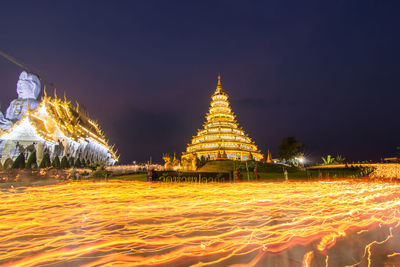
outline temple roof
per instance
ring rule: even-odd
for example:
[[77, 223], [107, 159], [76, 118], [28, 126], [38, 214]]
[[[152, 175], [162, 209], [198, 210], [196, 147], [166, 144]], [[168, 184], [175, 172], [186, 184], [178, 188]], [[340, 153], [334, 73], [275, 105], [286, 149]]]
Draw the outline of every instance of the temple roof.
[[2, 138], [13, 132], [19, 125], [28, 120], [35, 130], [37, 134], [45, 140], [53, 143], [58, 142], [58, 139], [65, 137], [77, 142], [84, 140], [90, 139], [107, 148], [114, 159], [119, 160], [117, 154], [114, 150], [114, 146], [110, 146], [103, 133], [97, 123], [89, 118], [85, 111], [79, 110], [79, 104], [75, 107], [68, 101], [66, 99], [62, 100], [56, 96], [52, 98], [45, 95], [36, 109], [30, 110], [17, 122], [9, 129], [3, 132], [0, 132], [0, 138]]

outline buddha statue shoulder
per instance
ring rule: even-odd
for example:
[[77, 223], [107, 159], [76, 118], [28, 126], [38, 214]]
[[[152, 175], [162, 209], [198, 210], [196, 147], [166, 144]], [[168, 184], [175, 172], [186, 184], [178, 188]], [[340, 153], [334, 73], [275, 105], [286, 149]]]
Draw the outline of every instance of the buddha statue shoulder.
[[20, 75], [17, 84], [17, 90], [18, 98], [12, 101], [9, 106], [7, 110], [5, 118], [0, 115], [0, 127], [2, 130], [6, 130], [11, 127], [11, 125], [21, 119], [28, 109], [33, 109], [37, 108], [40, 103], [37, 99], [40, 93], [41, 86], [39, 78], [35, 75], [24, 71]]
[[1, 126], [6, 123], [7, 123], [7, 121], [4, 116], [2, 112], [0, 110], [0, 129], [3, 130], [3, 128]]
[[12, 122], [11, 121], [6, 119], [1, 111], [0, 112], [0, 128], [3, 132], [4, 131], [10, 128], [12, 124]]

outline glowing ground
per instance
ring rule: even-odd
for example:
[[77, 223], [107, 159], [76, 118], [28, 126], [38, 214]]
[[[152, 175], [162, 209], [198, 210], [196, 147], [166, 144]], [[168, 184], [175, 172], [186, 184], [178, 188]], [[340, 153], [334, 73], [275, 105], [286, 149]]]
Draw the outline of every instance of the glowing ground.
[[99, 183], [87, 182], [15, 189], [0, 192], [0, 264], [19, 266], [43, 265], [48, 266], [100, 266], [107, 265], [152, 266], [156, 265], [183, 266], [194, 265], [198, 266], [246, 264], [264, 266], [343, 266], [347, 265], [372, 266], [400, 266], [400, 185], [393, 183], [336, 181], [332, 182], [304, 182], [193, 184], [149, 184], [142, 182], [117, 182]]

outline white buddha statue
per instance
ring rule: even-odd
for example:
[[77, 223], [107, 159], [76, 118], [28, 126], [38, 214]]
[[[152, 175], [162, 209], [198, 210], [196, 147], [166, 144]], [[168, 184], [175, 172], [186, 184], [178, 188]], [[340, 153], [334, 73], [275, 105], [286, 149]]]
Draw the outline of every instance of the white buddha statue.
[[[4, 121], [5, 123], [5, 119], [3, 114], [0, 110], [0, 127], [3, 123]], [[2, 129], [1, 126], [0, 128]]]
[[12, 123], [12, 122], [6, 119], [5, 118], [2, 112], [0, 110], [0, 129], [4, 131], [11, 127]]
[[6, 117], [0, 115], [0, 127], [2, 130], [6, 130], [11, 127], [11, 125], [21, 119], [23, 115], [27, 112], [28, 108], [31, 109], [35, 109], [40, 103], [37, 99], [40, 93], [41, 86], [39, 78], [36, 75], [28, 73], [24, 70], [20, 75], [17, 84], [17, 89], [18, 99], [13, 100], [10, 104], [8, 108], [6, 113]]

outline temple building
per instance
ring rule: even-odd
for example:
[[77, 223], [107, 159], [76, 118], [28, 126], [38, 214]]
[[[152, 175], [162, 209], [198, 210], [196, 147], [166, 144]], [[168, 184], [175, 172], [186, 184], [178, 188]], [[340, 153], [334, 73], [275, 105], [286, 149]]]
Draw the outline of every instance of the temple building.
[[259, 161], [263, 159], [264, 157], [255, 144], [239, 125], [235, 118], [236, 118], [230, 107], [228, 96], [222, 88], [220, 76], [218, 76], [218, 83], [215, 93], [211, 96], [212, 100], [210, 106], [209, 111], [206, 115], [206, 121], [203, 125], [203, 129], [198, 130], [197, 135], [193, 137], [191, 144], [187, 145], [187, 150], [182, 154], [182, 159], [189, 160], [195, 156], [198, 158], [204, 157], [212, 160], [219, 159], [227, 159], [246, 160], [253, 159]]
[[5, 116], [0, 111], [0, 149], [1, 163], [4, 164], [7, 159], [14, 160], [21, 153], [25, 154], [25, 159], [31, 152], [36, 152], [38, 163], [47, 152], [52, 160], [55, 156], [84, 160], [91, 163], [100, 163], [106, 165], [113, 165], [118, 161], [118, 157], [112, 146], [109, 146], [104, 136], [97, 123], [90, 119], [85, 111], [79, 109], [79, 105], [73, 106], [69, 101], [60, 99], [55, 94], [54, 98], [49, 97], [45, 94], [41, 101], [37, 100], [40, 90], [40, 80], [33, 74], [22, 72], [17, 87], [18, 99], [12, 101]]

